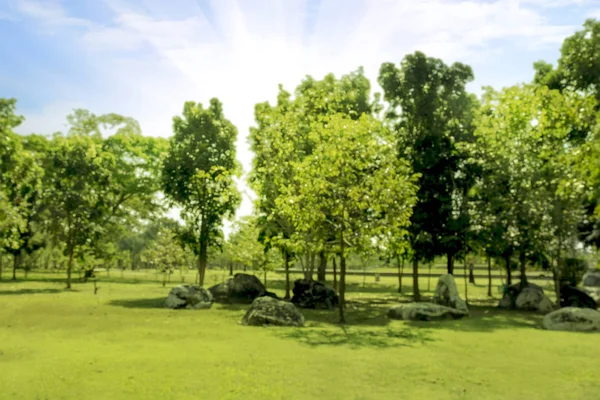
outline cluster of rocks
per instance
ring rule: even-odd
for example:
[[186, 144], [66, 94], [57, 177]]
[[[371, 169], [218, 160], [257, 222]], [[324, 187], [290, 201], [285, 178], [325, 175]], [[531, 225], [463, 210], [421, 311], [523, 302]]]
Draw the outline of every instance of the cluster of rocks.
[[433, 299], [431, 303], [425, 302], [419, 302], [407, 304], [403, 304], [392, 307], [388, 310], [388, 318], [395, 319], [418, 321], [430, 321], [450, 319], [459, 319], [469, 315], [469, 311], [465, 301], [460, 296], [453, 276], [449, 274], [441, 276], [438, 281]]
[[165, 302], [165, 307], [173, 309], [206, 309], [211, 308], [214, 300], [212, 294], [207, 290], [198, 286], [188, 285], [180, 285], [171, 289], [171, 290]]
[[214, 302], [229, 304], [252, 304], [241, 321], [244, 325], [260, 326], [264, 325], [293, 326], [300, 327], [304, 325], [304, 317], [297, 308], [323, 308], [332, 309], [338, 305], [339, 298], [336, 291], [318, 282], [302, 279], [295, 281], [293, 290], [294, 296], [291, 302], [280, 300], [275, 294], [268, 292], [260, 280], [252, 275], [240, 273], [222, 283], [212, 286], [207, 290], [198, 286], [188, 285], [180, 285], [172, 288], [165, 302], [165, 307], [175, 309], [193, 309], [210, 308]]
[[262, 282], [255, 276], [242, 273], [236, 273], [233, 277], [222, 283], [213, 286], [208, 289], [213, 296], [216, 302], [230, 304], [249, 304], [259, 297], [265, 296], [277, 297], [272, 293], [268, 292]]
[[[295, 281], [291, 302], [280, 300], [275, 294], [268, 292], [260, 280], [252, 275], [239, 273], [226, 281], [207, 289], [192, 285], [178, 285], [171, 290], [165, 302], [165, 307], [175, 309], [210, 309], [213, 302], [245, 304], [251, 304], [242, 320], [244, 325], [259, 326], [267, 325], [304, 327], [304, 318], [298, 308], [317, 308], [334, 309], [340, 301], [336, 291], [316, 281], [301, 279]], [[535, 311], [547, 314], [543, 320], [543, 328], [551, 330], [584, 331], [600, 331], [600, 314], [597, 310], [597, 299], [592, 294], [600, 294], [600, 270], [587, 272], [583, 280], [583, 288], [577, 288], [569, 285], [561, 286], [561, 308], [556, 310], [540, 286], [530, 283], [525, 285], [517, 284], [508, 287], [499, 303], [499, 308]], [[453, 276], [447, 273], [439, 278], [432, 301], [403, 304], [392, 307], [388, 310], [388, 317], [392, 319], [419, 321], [430, 321], [450, 319], [459, 319], [470, 315], [466, 302], [460, 296]]]
[[528, 283], [524, 285], [519, 283], [506, 287], [504, 294], [498, 305], [499, 308], [532, 311], [536, 311], [544, 313], [551, 312], [554, 308], [552, 302], [544, 293], [543, 288], [532, 283]]
[[334, 289], [330, 288], [319, 282], [311, 280], [299, 279], [294, 282], [293, 295], [291, 302], [295, 305], [302, 308], [308, 308], [317, 309], [319, 308], [332, 309], [338, 306], [339, 298], [337, 293]]

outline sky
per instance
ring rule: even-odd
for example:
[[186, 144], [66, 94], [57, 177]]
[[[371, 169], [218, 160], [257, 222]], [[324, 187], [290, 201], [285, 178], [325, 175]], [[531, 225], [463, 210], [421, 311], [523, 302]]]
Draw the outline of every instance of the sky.
[[[372, 92], [381, 91], [376, 82], [379, 66], [384, 62], [399, 63], [406, 54], [419, 50], [450, 63], [458, 61], [472, 65], [476, 79], [467, 88], [478, 95], [482, 86], [502, 87], [532, 80], [533, 62], [540, 59], [555, 63], [559, 56], [562, 40], [580, 28], [587, 17], [600, 18], [600, 0], [214, 0], [0, 0], [0, 97], [18, 98], [17, 111], [27, 118], [16, 132], [48, 134], [65, 129], [65, 117], [75, 108], [85, 108], [97, 114], [113, 112], [138, 119], [145, 135], [168, 137], [172, 135], [172, 117], [182, 112], [184, 102], [191, 100], [207, 104], [210, 98], [217, 97], [223, 102], [225, 114], [238, 128], [237, 156], [246, 173], [250, 170], [252, 157], [247, 141], [248, 128], [254, 124], [254, 104], [266, 101], [275, 102], [279, 83], [291, 92], [307, 74], [319, 79], [331, 71], [338, 77], [363, 66], [372, 86]], [[244, 195], [238, 216], [251, 213], [253, 195], [242, 178], [238, 184]]]

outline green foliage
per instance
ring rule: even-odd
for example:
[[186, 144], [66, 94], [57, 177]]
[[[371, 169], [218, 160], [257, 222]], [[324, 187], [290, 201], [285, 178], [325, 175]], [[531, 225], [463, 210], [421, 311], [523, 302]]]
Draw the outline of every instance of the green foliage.
[[162, 171], [162, 186], [167, 199], [173, 204], [179, 205], [182, 209], [182, 218], [186, 221], [187, 231], [183, 237], [194, 251], [198, 253], [198, 266], [201, 286], [203, 282], [207, 259], [207, 250], [209, 243], [220, 231], [223, 217], [232, 216], [241, 199], [234, 182], [233, 177], [238, 174], [239, 168], [235, 158], [235, 144], [237, 129], [224, 116], [221, 103], [216, 99], [211, 99], [209, 107], [205, 109], [200, 103], [185, 102], [182, 117], [176, 116], [173, 120], [174, 135], [171, 140], [168, 154], [164, 160]]
[[590, 93], [595, 94], [597, 100], [600, 101], [600, 21], [593, 19], [587, 19], [583, 26], [584, 28], [566, 39], [563, 43], [561, 50], [561, 55], [558, 68], [562, 71], [568, 84], [576, 90], [581, 90]]
[[[110, 211], [111, 170], [114, 165], [114, 157], [102, 151], [102, 141], [88, 136], [56, 136], [45, 160], [45, 191], [44, 195], [47, 200], [50, 222], [49, 227], [54, 236], [65, 244], [65, 254], [72, 260], [74, 254], [84, 246], [93, 246], [105, 231], [107, 217]], [[67, 287], [70, 287], [70, 273], [72, 266], [70, 260], [68, 271]]]
[[388, 241], [392, 237], [402, 234], [408, 223], [415, 200], [415, 180], [407, 163], [396, 157], [396, 142], [383, 125], [372, 117], [365, 115], [354, 121], [341, 113], [322, 118], [321, 123], [314, 123], [308, 137], [315, 145], [311, 154], [291, 164], [296, 172], [290, 185], [282, 188], [282, 193], [276, 200], [276, 205], [294, 226], [294, 233], [291, 237], [297, 251], [306, 252], [307, 239], [316, 227], [331, 226], [335, 239], [335, 253], [339, 252], [341, 257], [340, 286], [340, 322], [344, 322], [344, 290], [346, 249], [351, 248], [358, 252], [364, 252], [373, 247], [373, 240]]
[[438, 59], [426, 57], [423, 53], [417, 52], [405, 57], [398, 68], [392, 63], [381, 64], [379, 82], [384, 91], [384, 99], [390, 104], [385, 117], [396, 129], [398, 140], [398, 156], [409, 161], [415, 172], [420, 174], [418, 200], [411, 218], [410, 234], [414, 257], [418, 260], [431, 261], [435, 256], [446, 253], [457, 254], [464, 246], [463, 233], [468, 227], [468, 223], [457, 205], [472, 184], [472, 175], [465, 172], [467, 155], [457, 144], [461, 142], [471, 142], [474, 128], [473, 119], [476, 99], [466, 92], [465, 85], [474, 79], [470, 66], [458, 63], [448, 66]]

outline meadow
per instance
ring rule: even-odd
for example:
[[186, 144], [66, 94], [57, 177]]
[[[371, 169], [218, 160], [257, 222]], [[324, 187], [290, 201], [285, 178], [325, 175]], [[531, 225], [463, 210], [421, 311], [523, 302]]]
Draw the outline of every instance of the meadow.
[[[76, 283], [73, 291], [65, 291], [62, 274], [30, 273], [27, 280], [0, 282], [0, 399], [162, 399], [392, 399], [593, 399], [600, 390], [599, 370], [600, 350], [597, 336], [578, 333], [543, 331], [539, 314], [496, 310], [497, 299], [487, 299], [487, 287], [469, 285], [471, 318], [455, 321], [421, 323], [388, 320], [385, 315], [389, 305], [410, 301], [409, 281], [403, 295], [396, 293], [396, 279], [386, 278], [363, 282], [361, 277], [349, 277], [348, 325], [338, 326], [336, 311], [303, 310], [308, 325], [303, 328], [256, 328], [239, 325], [247, 306], [214, 304], [210, 310], [169, 310], [162, 307], [172, 281], [165, 288], [155, 274], [127, 272], [122, 276], [114, 271], [108, 276], [99, 276], [95, 295], [93, 283]], [[271, 274], [270, 289], [282, 295], [282, 276]], [[225, 275], [220, 271], [210, 271], [208, 282], [220, 282]], [[436, 282], [432, 278], [431, 291], [424, 290], [424, 296], [431, 296]], [[422, 279], [421, 287], [427, 289], [427, 279]], [[186, 280], [194, 279], [191, 272]]]

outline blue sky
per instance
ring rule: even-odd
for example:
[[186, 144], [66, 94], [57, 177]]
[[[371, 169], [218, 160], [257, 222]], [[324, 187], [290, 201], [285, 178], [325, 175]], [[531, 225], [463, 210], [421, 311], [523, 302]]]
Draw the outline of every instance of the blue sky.
[[[531, 80], [532, 63], [540, 58], [555, 63], [563, 39], [581, 27], [586, 17], [600, 18], [600, 0], [225, 0], [0, 0], [0, 96], [18, 98], [18, 111], [27, 117], [19, 132], [49, 133], [63, 129], [66, 115], [75, 107], [87, 108], [96, 113], [114, 112], [138, 118], [146, 135], [170, 136], [172, 116], [180, 113], [184, 100], [206, 102], [213, 96], [224, 102], [225, 113], [239, 128], [238, 157], [247, 172], [252, 156], [246, 143], [248, 128], [253, 122], [254, 103], [274, 100], [279, 82], [291, 91], [307, 73], [318, 78], [329, 72], [341, 75], [363, 65], [375, 91], [378, 68], [383, 61], [399, 62], [407, 53], [419, 50], [448, 62], [461, 61], [473, 66], [476, 80], [469, 89], [477, 93], [482, 85], [500, 87]], [[246, 197], [241, 214], [250, 212], [250, 201]]]

